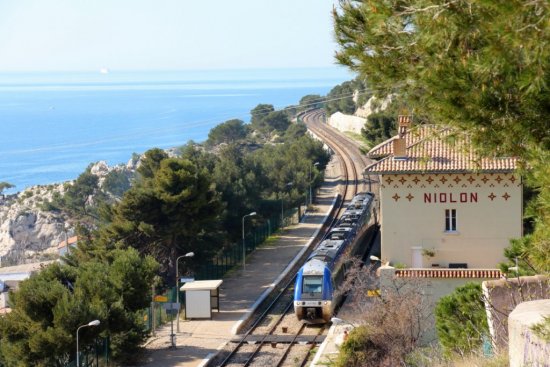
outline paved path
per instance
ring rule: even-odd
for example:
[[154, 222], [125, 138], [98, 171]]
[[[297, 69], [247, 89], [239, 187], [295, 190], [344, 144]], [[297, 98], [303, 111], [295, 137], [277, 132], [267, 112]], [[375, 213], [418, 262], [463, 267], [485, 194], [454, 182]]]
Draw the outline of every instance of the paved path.
[[170, 324], [158, 329], [156, 336], [148, 341], [144, 366], [149, 367], [173, 366], [190, 367], [200, 366], [230, 339], [240, 320], [244, 317], [264, 291], [269, 288], [285, 269], [303, 249], [320, 226], [337, 192], [338, 168], [334, 162], [327, 167], [325, 184], [320, 188], [318, 198], [315, 204], [313, 212], [308, 214], [301, 223], [292, 226], [283, 231], [277, 240], [270, 244], [257, 248], [246, 260], [246, 271], [239, 269], [232, 271], [223, 279], [223, 283], [220, 289], [220, 313], [213, 312], [213, 320], [191, 320], [181, 321], [180, 330], [176, 338], [177, 349], [170, 349]]

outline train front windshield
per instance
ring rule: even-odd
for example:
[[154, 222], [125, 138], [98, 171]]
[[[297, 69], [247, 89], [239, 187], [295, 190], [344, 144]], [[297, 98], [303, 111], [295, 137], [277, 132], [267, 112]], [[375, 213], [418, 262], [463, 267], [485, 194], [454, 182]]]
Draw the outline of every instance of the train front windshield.
[[322, 288], [323, 276], [304, 276], [303, 281], [302, 294], [305, 296], [315, 297], [316, 298], [321, 296], [322, 292]]

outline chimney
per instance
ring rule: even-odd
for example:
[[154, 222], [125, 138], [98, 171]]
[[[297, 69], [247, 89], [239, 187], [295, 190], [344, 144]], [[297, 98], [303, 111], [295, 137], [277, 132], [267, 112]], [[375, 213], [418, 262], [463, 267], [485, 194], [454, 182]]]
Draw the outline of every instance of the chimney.
[[399, 115], [398, 118], [398, 133], [400, 138], [404, 138], [405, 135], [408, 129], [411, 127], [412, 123], [412, 116], [408, 115]]
[[405, 137], [407, 130], [411, 127], [412, 123], [412, 116], [408, 115], [398, 115], [398, 138], [393, 140], [393, 147], [394, 159], [406, 159], [407, 157]]
[[405, 139], [400, 137], [398, 138], [393, 140], [393, 147], [394, 159], [406, 159], [407, 157]]

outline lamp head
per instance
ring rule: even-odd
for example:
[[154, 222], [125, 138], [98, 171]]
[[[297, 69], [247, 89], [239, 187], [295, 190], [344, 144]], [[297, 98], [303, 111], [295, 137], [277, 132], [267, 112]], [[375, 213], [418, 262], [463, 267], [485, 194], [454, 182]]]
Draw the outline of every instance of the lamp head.
[[256, 212], [252, 212], [248, 215], [250, 216], [254, 216], [258, 214]]
[[316, 162], [312, 165], [315, 166], [317, 166], [321, 163], [317, 162]]
[[185, 254], [184, 257], [194, 257], [194, 252], [189, 252]]
[[90, 322], [86, 325], [91, 326], [96, 326], [100, 325], [100, 321], [98, 320], [94, 320]]

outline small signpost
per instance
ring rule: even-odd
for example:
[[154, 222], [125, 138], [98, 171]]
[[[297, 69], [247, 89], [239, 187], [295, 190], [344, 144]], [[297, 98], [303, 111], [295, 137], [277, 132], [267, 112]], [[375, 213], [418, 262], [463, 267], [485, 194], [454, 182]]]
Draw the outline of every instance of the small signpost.
[[160, 295], [156, 295], [155, 294], [154, 299], [155, 302], [164, 303], [168, 302], [168, 298], [169, 297]]
[[166, 313], [171, 315], [171, 335], [170, 333], [171, 348], [176, 348], [176, 342], [175, 338], [176, 336], [173, 331], [173, 319], [174, 315], [179, 309], [179, 303], [175, 302], [168, 302], [168, 296], [156, 295], [153, 297], [154, 301], [162, 304], [162, 308], [166, 310]]

